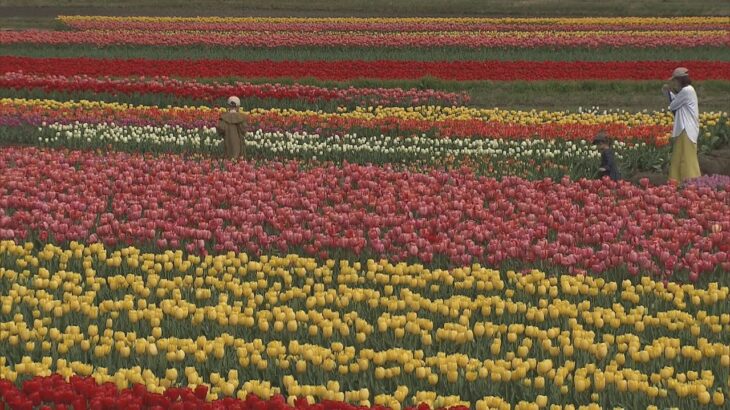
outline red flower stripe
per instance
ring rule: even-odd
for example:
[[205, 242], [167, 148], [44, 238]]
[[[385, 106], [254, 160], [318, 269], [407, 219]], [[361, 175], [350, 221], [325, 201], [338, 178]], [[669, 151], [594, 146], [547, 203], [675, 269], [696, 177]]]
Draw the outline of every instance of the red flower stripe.
[[75, 58], [41, 58], [2, 56], [0, 60], [0, 73], [22, 71], [26, 73], [47, 75], [132, 76], [174, 76], [192, 78], [215, 77], [270, 78], [284, 77], [295, 78], [311, 77], [324, 80], [347, 80], [360, 78], [383, 79], [417, 79], [428, 76], [449, 80], [493, 80], [497, 81], [528, 80], [647, 80], [666, 79], [677, 65], [688, 67], [694, 80], [730, 80], [730, 62], [680, 61], [585, 62], [581, 61], [542, 62], [522, 61], [397, 61], [390, 60], [372, 61], [281, 61], [187, 60], [107, 59]]
[[[294, 406], [289, 406], [283, 396], [277, 395], [268, 400], [260, 399], [254, 395], [249, 395], [243, 400], [229, 397], [212, 401], [206, 401], [207, 387], [202, 385], [197, 386], [194, 390], [186, 387], [173, 387], [166, 389], [163, 394], [148, 392], [144, 385], [137, 384], [132, 387], [120, 390], [112, 383], [97, 384], [92, 377], [72, 376], [67, 382], [58, 373], [45, 377], [37, 377], [24, 381], [20, 388], [6, 380], [0, 380], [0, 406], [8, 405], [10, 409], [17, 410], [49, 409], [64, 410], [140, 410], [144, 409], [165, 410], [184, 410], [189, 409], [212, 410], [226, 409], [235, 410], [369, 410], [365, 407], [352, 405], [344, 402], [326, 401], [310, 404], [303, 398], [297, 400]], [[416, 407], [406, 407], [405, 410], [430, 410], [427, 405], [423, 404]], [[462, 406], [455, 406], [448, 410], [469, 410]], [[372, 410], [388, 410], [381, 406], [374, 406]]]
[[23, 89], [36, 88], [47, 92], [60, 91], [74, 92], [79, 91], [91, 91], [97, 93], [128, 94], [167, 94], [205, 101], [209, 101], [234, 95], [242, 98], [283, 99], [307, 101], [311, 103], [336, 100], [345, 103], [357, 103], [361, 105], [420, 105], [426, 103], [449, 105], [462, 105], [470, 100], [467, 93], [454, 93], [432, 90], [389, 88], [327, 88], [297, 84], [288, 85], [276, 84], [256, 84], [237, 82], [232, 84], [220, 83], [202, 83], [191, 79], [181, 80], [164, 77], [146, 78], [97, 78], [86, 76], [31, 75], [18, 72], [0, 75], [0, 88]]
[[611, 47], [615, 48], [628, 47], [650, 48], [663, 47], [730, 47], [730, 34], [726, 31], [695, 31], [567, 32], [419, 32], [415, 33], [351, 32], [199, 32], [183, 31], [161, 32], [143, 30], [105, 31], [92, 30], [75, 32], [63, 31], [24, 31], [4, 31], [0, 37], [0, 44], [84, 44], [96, 46], [126, 45], [167, 46], [179, 47], [197, 45], [232, 47], [357, 47], [380, 48], [384, 47], [401, 48], [461, 47], [470, 48], [564, 48], [569, 47], [592, 48]]

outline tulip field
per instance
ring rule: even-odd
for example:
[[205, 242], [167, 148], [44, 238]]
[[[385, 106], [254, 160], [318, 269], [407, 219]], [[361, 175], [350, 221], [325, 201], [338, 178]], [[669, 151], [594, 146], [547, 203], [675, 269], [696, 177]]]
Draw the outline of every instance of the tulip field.
[[[51, 29], [0, 29], [0, 409], [236, 409], [257, 410], [678, 409], [729, 408], [730, 391], [730, 175], [714, 175], [656, 186], [640, 174], [667, 171], [674, 117], [659, 89], [676, 66], [688, 67], [700, 100], [700, 153], [726, 149], [730, 143], [730, 21], [725, 17], [557, 17], [553, 18], [423, 17], [133, 17], [60, 15]], [[229, 96], [238, 96], [245, 121], [242, 158], [227, 159], [217, 125]], [[611, 139], [623, 181], [597, 178], [601, 154], [591, 141], [601, 131]]]
[[[264, 399], [285, 393], [293, 405], [297, 398], [336, 401], [395, 408], [420, 403], [433, 407], [472, 405], [465, 397], [481, 397], [473, 404], [478, 408], [503, 407], [515, 402], [519, 407], [596, 400], [607, 397], [631, 407], [650, 404], [694, 406], [725, 403], [730, 357], [727, 335], [730, 317], [727, 309], [728, 287], [702, 289], [643, 278], [640, 283], [570, 275], [548, 277], [540, 271], [502, 273], [474, 264], [451, 270], [426, 269], [421, 265], [369, 260], [365, 263], [329, 260], [324, 264], [299, 256], [249, 258], [245, 253], [228, 252], [215, 256], [196, 256], [177, 251], [147, 253], [131, 246], [112, 251], [100, 244], [85, 246], [74, 241], [66, 248], [3, 241], [0, 246], [4, 264], [0, 284], [3, 291], [2, 314], [14, 318], [4, 325], [2, 340], [6, 353], [0, 375], [11, 383], [27, 375], [49, 377], [54, 373], [71, 380], [54, 392], [43, 379], [31, 379], [19, 393], [11, 384], [0, 385], [7, 404], [21, 406], [49, 399], [76, 407], [78, 402], [105, 407], [108, 400], [117, 405], [169, 404], [181, 396], [178, 383], [196, 386], [183, 402], [232, 397], [244, 400], [229, 402], [236, 408], [250, 407], [249, 394]], [[74, 375], [136, 392], [136, 385], [158, 397], [123, 393], [106, 396]]]

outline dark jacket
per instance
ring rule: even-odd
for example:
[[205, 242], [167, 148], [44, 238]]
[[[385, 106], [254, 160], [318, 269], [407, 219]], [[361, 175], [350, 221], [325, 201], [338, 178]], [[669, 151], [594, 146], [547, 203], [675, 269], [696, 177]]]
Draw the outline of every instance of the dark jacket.
[[610, 178], [615, 181], [620, 179], [620, 174], [618, 168], [616, 164], [613, 150], [609, 148], [601, 152], [601, 163], [599, 171], [599, 175], [602, 179], [605, 176], [611, 177]]

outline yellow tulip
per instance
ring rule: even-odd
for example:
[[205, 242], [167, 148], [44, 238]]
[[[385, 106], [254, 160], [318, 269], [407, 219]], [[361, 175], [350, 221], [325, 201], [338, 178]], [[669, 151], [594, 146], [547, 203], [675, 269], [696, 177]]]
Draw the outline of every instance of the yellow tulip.
[[703, 391], [698, 394], [698, 400], [700, 404], [705, 405], [709, 404], [711, 400], [711, 397], [710, 395], [707, 391]]

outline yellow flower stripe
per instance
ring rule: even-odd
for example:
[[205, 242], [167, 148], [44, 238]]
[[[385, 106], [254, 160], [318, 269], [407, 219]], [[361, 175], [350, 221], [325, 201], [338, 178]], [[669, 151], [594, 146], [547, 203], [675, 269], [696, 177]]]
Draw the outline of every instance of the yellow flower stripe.
[[274, 23], [318, 23], [355, 22], [366, 23], [435, 22], [472, 24], [477, 23], [495, 24], [499, 23], [510, 24], [520, 23], [531, 24], [551, 24], [560, 25], [583, 24], [643, 24], [647, 25], [658, 24], [728, 24], [727, 17], [590, 17], [568, 18], [423, 18], [419, 17], [409, 18], [357, 18], [353, 17], [319, 18], [259, 17], [168, 17], [134, 16], [123, 17], [113, 16], [61, 16], [57, 18], [62, 22], [73, 21], [117, 21], [130, 22], [134, 21], [143, 22], [186, 22], [219, 23], [261, 22]]
[[[324, 119], [335, 118], [346, 118], [372, 120], [387, 118], [395, 118], [405, 120], [443, 121], [452, 120], [479, 120], [524, 125], [553, 124], [619, 124], [631, 126], [648, 126], [652, 125], [669, 126], [673, 124], [673, 115], [667, 111], [642, 112], [634, 113], [623, 111], [608, 111], [604, 113], [557, 111], [529, 111], [459, 107], [426, 106], [410, 107], [382, 107], [357, 107], [353, 110], [339, 108], [336, 113], [325, 112], [321, 110], [279, 109], [281, 108], [242, 110], [246, 114], [258, 115], [301, 116], [317, 116]], [[46, 99], [32, 99], [2, 98], [0, 102], [0, 111], [4, 106], [13, 107], [39, 108], [46, 110], [91, 110], [98, 109], [122, 112], [129, 110], [148, 110], [164, 116], [174, 116], [188, 114], [210, 115], [216, 112], [223, 112], [224, 108], [198, 107], [160, 107], [111, 102], [89, 101], [85, 100], [75, 101], [61, 101]], [[704, 126], [714, 126], [723, 121], [730, 125], [730, 119], [726, 112], [700, 112], [700, 123]]]
[[[499, 39], [504, 38], [529, 38], [533, 37], [544, 38], [601, 37], [618, 33], [623, 36], [642, 37], [683, 36], [705, 36], [709, 37], [727, 35], [727, 30], [671, 30], [667, 31], [655, 30], [631, 31], [606, 31], [602, 30], [596, 31], [537, 31], [437, 31], [401, 32], [357, 31], [335, 31], [328, 30], [316, 32], [322, 35], [332, 34], [341, 35], [348, 35], [367, 34], [376, 37], [386, 37], [399, 36], [411, 38], [416, 37], [431, 37], [435, 35], [451, 37], [458, 37], [469, 36]], [[210, 35], [212, 31], [192, 30], [160, 30], [155, 33], [170, 35], [183, 34], [196, 35]], [[140, 29], [126, 29], [122, 30], [102, 29], [92, 29], [85, 32], [106, 34], [125, 33], [139, 34], [147, 31]], [[215, 31], [219, 34], [235, 34], [240, 37], [259, 37], [262, 33], [254, 32], [242, 32], [227, 30]]]
[[[33, 245], [2, 241], [0, 247], [0, 342], [5, 352], [0, 359], [0, 378], [15, 381], [18, 377], [59, 373], [67, 377], [76, 374], [93, 376], [98, 382], [114, 382], [121, 388], [137, 382], [156, 392], [180, 383], [211, 386], [210, 398], [256, 394], [264, 398], [285, 391], [290, 401], [296, 396], [390, 406], [394, 409], [423, 402], [438, 407], [463, 403], [479, 409], [504, 408], [513, 398], [498, 397], [493, 392], [509, 383], [524, 408], [546, 407], [550, 403], [580, 396], [596, 405], [606, 397], [626, 396], [630, 403], [650, 405], [664, 400], [688, 407], [713, 403], [721, 407], [730, 388], [730, 348], [726, 336], [730, 329], [730, 288], [714, 282], [703, 288], [673, 283], [664, 284], [645, 277], [635, 282], [576, 276], [549, 277], [539, 271], [502, 273], [475, 265], [449, 271], [383, 261], [354, 262], [329, 260], [321, 262], [298, 256], [250, 258], [244, 253], [202, 257], [175, 252], [145, 253], [132, 247], [113, 251], [98, 244], [87, 246], [72, 242], [68, 248], [47, 245], [37, 250]], [[478, 393], [481, 400], [465, 401]]]
[[[38, 106], [44, 108], [50, 109], [71, 108], [75, 109], [79, 108], [84, 109], [97, 108], [101, 108], [119, 111], [135, 108], [144, 109], [157, 109], [160, 107], [152, 106], [137, 105], [119, 102], [112, 102], [81, 100], [61, 101], [50, 99], [35, 99], [13, 98], [0, 98], [0, 105], [30, 106]], [[225, 108], [201, 106], [197, 107], [188, 106], [176, 107], [167, 106], [160, 109], [164, 110], [175, 109], [195, 110], [204, 112], [211, 111], [224, 112]]]

